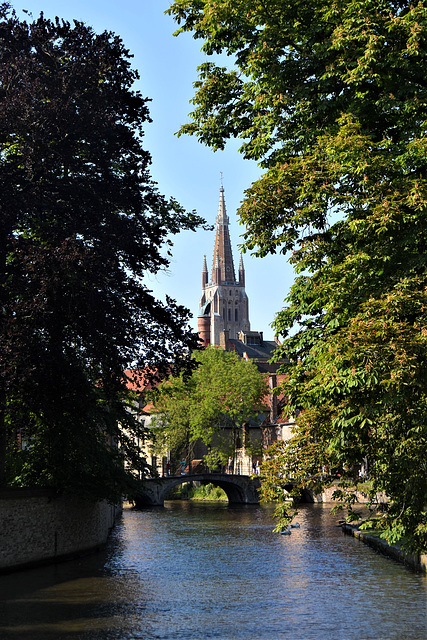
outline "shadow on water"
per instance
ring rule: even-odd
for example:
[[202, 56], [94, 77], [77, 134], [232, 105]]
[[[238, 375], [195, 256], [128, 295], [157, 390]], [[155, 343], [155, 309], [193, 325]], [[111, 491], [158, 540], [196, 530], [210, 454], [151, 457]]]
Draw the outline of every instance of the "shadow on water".
[[121, 535], [124, 527], [123, 520], [119, 520], [107, 546], [98, 553], [75, 560], [0, 577], [0, 638], [70, 638], [99, 637], [106, 637], [103, 632], [115, 626], [118, 618], [127, 616], [132, 599], [126, 597], [127, 580], [125, 571], [120, 575], [115, 568], [123, 555], [125, 541]]
[[273, 534], [272, 508], [254, 506], [175, 501], [165, 503], [165, 507], [141, 511], [125, 510], [104, 550], [96, 555], [57, 565], [0, 577], [0, 639], [43, 640], [47, 639], [116, 640], [152, 639], [201, 640], [212, 638], [223, 640], [273, 640], [284, 638], [295, 640], [378, 640], [425, 639], [427, 630], [426, 621], [427, 586], [425, 577], [413, 573], [402, 566], [377, 554], [356, 540], [342, 534], [328, 508], [321, 505], [304, 505], [298, 517], [301, 527], [288, 536]]

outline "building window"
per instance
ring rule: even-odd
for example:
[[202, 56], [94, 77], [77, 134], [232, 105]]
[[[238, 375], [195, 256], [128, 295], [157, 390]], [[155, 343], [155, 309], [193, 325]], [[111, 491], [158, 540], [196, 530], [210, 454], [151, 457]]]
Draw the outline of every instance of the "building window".
[[239, 309], [235, 308], [235, 320], [237, 323], [238, 319], [238, 310]]
[[231, 310], [229, 307], [228, 312], [228, 320], [231, 321]]

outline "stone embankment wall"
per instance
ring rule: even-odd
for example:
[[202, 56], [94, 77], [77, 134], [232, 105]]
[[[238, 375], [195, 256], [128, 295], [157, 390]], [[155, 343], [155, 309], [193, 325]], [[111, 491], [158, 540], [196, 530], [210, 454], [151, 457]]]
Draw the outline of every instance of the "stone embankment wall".
[[[322, 494], [313, 496], [315, 502], [335, 503], [336, 501], [333, 500], [332, 496], [335, 490], [339, 488], [338, 483], [326, 488]], [[361, 505], [367, 503], [369, 499], [367, 494], [362, 491], [357, 491], [356, 493], [358, 501]]]
[[0, 573], [57, 561], [96, 550], [105, 543], [121, 507], [109, 505], [107, 502], [93, 503], [81, 500], [73, 496], [55, 497], [52, 491], [41, 489], [23, 489], [17, 488], [0, 490]]
[[418, 571], [425, 573], [427, 573], [427, 555], [421, 555], [409, 554], [405, 552], [397, 545], [389, 544], [384, 540], [376, 536], [371, 535], [367, 532], [359, 530], [356, 525], [344, 524], [342, 527], [344, 532], [351, 535], [366, 544], [380, 552]]
[[[338, 504], [332, 497], [333, 493], [339, 488], [339, 483], [336, 481], [333, 485], [324, 489], [323, 493], [319, 494], [313, 494], [313, 492], [309, 490], [304, 490], [303, 497], [305, 502], [328, 503]], [[358, 491], [356, 492], [358, 503], [363, 504], [367, 504], [369, 500], [368, 494], [362, 491]], [[379, 502], [387, 501], [385, 496], [378, 495], [377, 498]]]

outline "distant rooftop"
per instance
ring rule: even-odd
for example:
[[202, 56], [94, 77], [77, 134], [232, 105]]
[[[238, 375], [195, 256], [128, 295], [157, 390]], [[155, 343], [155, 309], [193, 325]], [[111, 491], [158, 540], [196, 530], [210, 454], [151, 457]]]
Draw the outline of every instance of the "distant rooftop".
[[221, 345], [228, 350], [233, 350], [242, 358], [256, 361], [258, 369], [263, 372], [275, 373], [279, 367], [283, 362], [270, 364], [269, 362], [278, 344], [275, 340], [263, 340], [263, 332], [249, 331], [246, 332], [242, 331], [239, 334], [239, 339], [229, 339], [227, 331], [221, 333]]

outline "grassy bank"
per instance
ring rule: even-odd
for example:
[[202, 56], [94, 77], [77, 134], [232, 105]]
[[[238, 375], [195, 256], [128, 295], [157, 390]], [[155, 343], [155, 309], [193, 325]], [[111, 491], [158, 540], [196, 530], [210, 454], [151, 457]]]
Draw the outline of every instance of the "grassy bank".
[[227, 501], [228, 499], [223, 489], [210, 483], [206, 485], [195, 486], [195, 483], [188, 482], [177, 487], [167, 495], [166, 500], [193, 500], [216, 501]]

